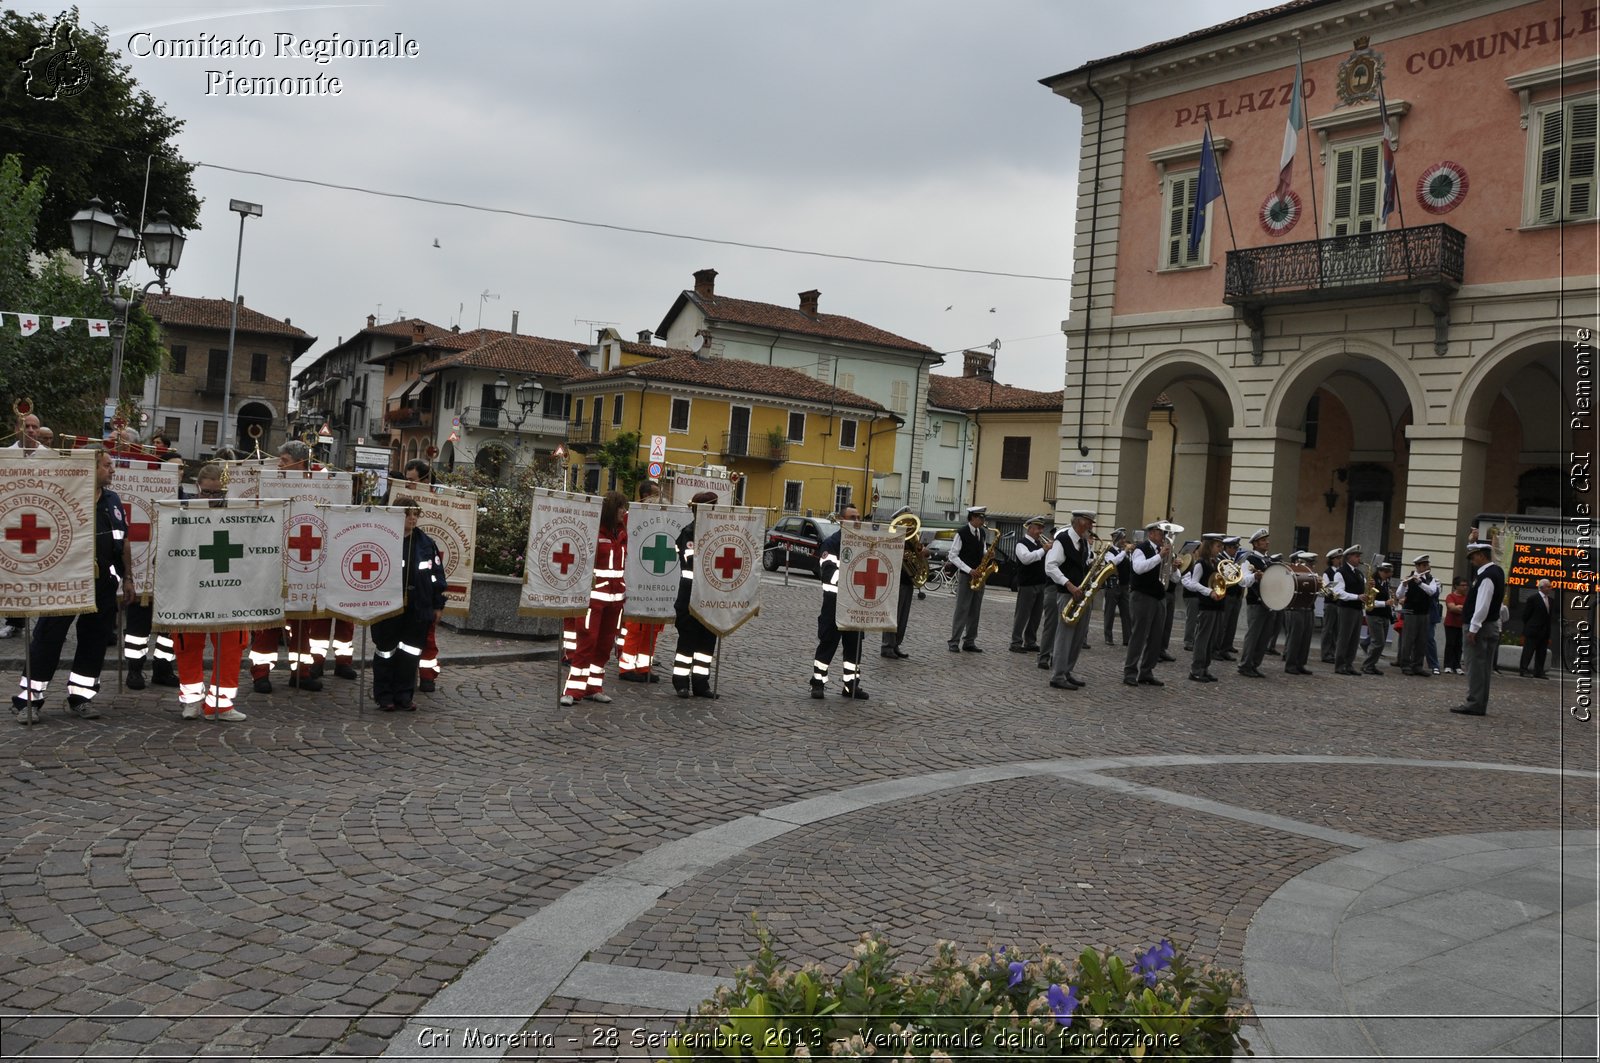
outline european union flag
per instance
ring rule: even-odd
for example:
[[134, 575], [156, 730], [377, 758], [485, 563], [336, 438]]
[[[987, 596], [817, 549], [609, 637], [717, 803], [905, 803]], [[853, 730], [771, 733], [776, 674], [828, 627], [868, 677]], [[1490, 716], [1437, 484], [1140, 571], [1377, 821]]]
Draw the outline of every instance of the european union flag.
[[1221, 178], [1213, 148], [1209, 126], [1205, 132], [1202, 145], [1200, 167], [1189, 227], [1188, 251], [1192, 255], [1197, 252], [1205, 230], [1206, 210], [1209, 203], [1220, 196], [1222, 189]]

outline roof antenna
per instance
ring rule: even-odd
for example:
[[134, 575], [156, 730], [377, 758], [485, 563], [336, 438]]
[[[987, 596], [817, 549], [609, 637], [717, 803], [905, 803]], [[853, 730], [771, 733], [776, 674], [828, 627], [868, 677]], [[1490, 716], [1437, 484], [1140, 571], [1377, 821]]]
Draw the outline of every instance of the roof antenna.
[[480, 306], [477, 327], [482, 329], [482, 320], [483, 306], [485, 302], [492, 299], [497, 301], [500, 299], [500, 295], [496, 293], [492, 293], [485, 289], [480, 295]]

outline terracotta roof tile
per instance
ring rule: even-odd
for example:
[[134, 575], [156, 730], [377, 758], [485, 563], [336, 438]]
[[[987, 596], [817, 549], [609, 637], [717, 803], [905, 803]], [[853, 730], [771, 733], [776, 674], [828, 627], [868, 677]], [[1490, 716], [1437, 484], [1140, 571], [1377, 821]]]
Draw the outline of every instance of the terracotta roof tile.
[[1075, 76], [1093, 68], [1136, 57], [1156, 53], [1194, 41], [1221, 35], [1235, 29], [1266, 22], [1300, 11], [1330, 4], [1336, 0], [1288, 0], [1290, 1], [1173, 38], [1107, 57], [1090, 61], [1064, 73], [1040, 80], [1046, 87], [1059, 80]]
[[578, 352], [585, 349], [582, 344], [531, 336], [492, 333], [486, 337], [476, 332], [448, 335], [438, 346], [469, 338], [473, 345], [439, 358], [425, 365], [420, 372], [428, 374], [451, 368], [485, 368], [511, 372], [572, 378], [589, 376], [594, 374], [584, 362]]
[[[147, 299], [143, 306], [162, 325], [212, 329], [227, 331], [230, 327], [233, 304], [229, 300], [170, 295], [158, 295]], [[238, 308], [238, 331], [256, 334], [285, 336], [300, 341], [302, 351], [315, 342], [315, 338], [286, 321], [273, 318], [242, 304]]]
[[700, 358], [686, 353], [649, 363], [642, 363], [588, 376], [582, 380], [584, 384], [629, 376], [658, 381], [684, 384], [772, 397], [846, 406], [857, 409], [887, 412], [881, 404], [857, 394], [819, 381], [796, 370], [733, 359]]
[[432, 339], [444, 336], [455, 335], [450, 329], [435, 325], [423, 319], [417, 318], [408, 318], [363, 328], [358, 335], [369, 333], [408, 338], [413, 335], [417, 324], [423, 325], [424, 339]]
[[1060, 390], [1048, 393], [1019, 388], [977, 377], [959, 377], [931, 374], [929, 378], [929, 404], [936, 407], [970, 412], [991, 411], [1061, 411], [1064, 392]]
[[933, 353], [930, 347], [845, 316], [828, 314], [807, 315], [798, 308], [716, 295], [704, 297], [692, 290], [685, 290], [680, 298], [691, 301], [700, 308], [710, 322], [724, 322], [924, 353]]

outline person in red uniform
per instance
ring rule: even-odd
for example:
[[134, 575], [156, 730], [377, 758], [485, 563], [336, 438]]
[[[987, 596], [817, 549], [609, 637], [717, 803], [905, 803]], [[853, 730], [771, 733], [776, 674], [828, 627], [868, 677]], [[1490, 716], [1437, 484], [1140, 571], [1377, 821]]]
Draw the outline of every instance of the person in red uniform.
[[594, 576], [589, 608], [584, 618], [567, 618], [563, 628], [575, 632], [575, 644], [569, 655], [570, 666], [561, 702], [565, 707], [585, 698], [607, 704], [613, 699], [603, 691], [604, 668], [617, 637], [625, 595], [626, 516], [629, 504], [623, 493], [612, 491], [604, 496], [595, 555]]
[[[664, 622], [654, 622], [637, 619], [625, 620], [619, 631], [618, 640], [618, 676], [621, 681], [648, 683], [659, 683], [660, 677], [651, 671], [658, 638], [664, 626]], [[660, 501], [660, 489], [654, 481], [646, 480], [639, 485], [638, 501]]]
[[[254, 692], [264, 694], [272, 693], [270, 673], [275, 665], [280, 638], [287, 638], [290, 677], [289, 684], [311, 692], [323, 689], [321, 680], [312, 676], [312, 668], [326, 653], [326, 628], [322, 633], [320, 654], [314, 642], [318, 636], [317, 625], [328, 621], [292, 619], [286, 621], [282, 628], [274, 627], [257, 631], [252, 640], [249, 653]], [[278, 469], [321, 469], [310, 461], [310, 448], [303, 441], [289, 440], [278, 451]]]
[[[239, 684], [242, 656], [251, 639], [251, 633], [245, 629], [230, 629], [211, 632], [181, 632], [176, 634], [176, 659], [179, 701], [183, 718], [236, 722], [245, 720], [248, 716], [234, 707]], [[217, 463], [208, 463], [197, 472], [196, 487], [200, 499], [225, 500], [227, 492], [222, 483], [223, 467]], [[208, 640], [212, 646], [213, 666], [209, 685], [205, 682], [204, 653]]]

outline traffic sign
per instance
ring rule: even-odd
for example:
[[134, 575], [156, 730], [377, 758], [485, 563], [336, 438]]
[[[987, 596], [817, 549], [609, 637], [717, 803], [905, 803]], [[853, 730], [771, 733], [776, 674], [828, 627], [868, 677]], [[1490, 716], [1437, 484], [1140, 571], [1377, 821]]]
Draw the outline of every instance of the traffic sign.
[[652, 461], [648, 467], [648, 473], [651, 479], [658, 479], [662, 476], [663, 467], [661, 463]]
[[652, 435], [651, 440], [651, 445], [649, 461], [654, 464], [664, 463], [666, 456], [666, 435]]

